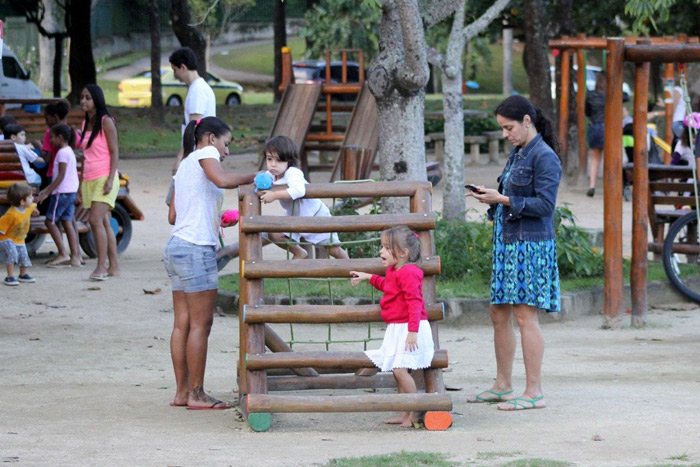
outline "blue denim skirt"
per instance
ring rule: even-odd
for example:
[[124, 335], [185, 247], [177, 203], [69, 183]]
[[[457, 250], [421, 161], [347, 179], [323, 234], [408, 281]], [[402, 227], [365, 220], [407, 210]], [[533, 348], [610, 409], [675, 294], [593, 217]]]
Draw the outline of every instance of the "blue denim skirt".
[[218, 279], [215, 246], [210, 246], [193, 244], [172, 235], [166, 246], [164, 257], [165, 269], [172, 282], [172, 290], [192, 293], [218, 289]]
[[588, 130], [587, 140], [589, 148], [594, 149], [604, 149], [604, 123], [590, 123]]

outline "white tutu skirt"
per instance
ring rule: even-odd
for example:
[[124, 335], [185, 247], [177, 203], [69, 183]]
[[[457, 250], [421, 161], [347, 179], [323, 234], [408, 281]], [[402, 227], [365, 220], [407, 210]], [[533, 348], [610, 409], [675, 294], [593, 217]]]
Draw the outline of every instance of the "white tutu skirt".
[[406, 350], [406, 341], [408, 334], [408, 323], [392, 323], [388, 324], [382, 344], [379, 349], [365, 351], [365, 353], [376, 366], [382, 371], [390, 371], [395, 368], [422, 369], [430, 367], [434, 353], [434, 344], [430, 325], [427, 320], [420, 320], [417, 338], [418, 349], [410, 352]]

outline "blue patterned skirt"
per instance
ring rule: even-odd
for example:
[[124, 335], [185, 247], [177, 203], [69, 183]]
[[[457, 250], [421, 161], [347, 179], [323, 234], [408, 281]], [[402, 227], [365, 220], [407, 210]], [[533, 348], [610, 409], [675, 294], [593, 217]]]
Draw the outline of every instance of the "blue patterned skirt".
[[534, 242], [528, 241], [519, 241], [507, 244], [503, 242], [501, 218], [502, 205], [498, 205], [494, 222], [493, 249], [493, 259], [490, 300], [491, 304], [524, 304], [542, 309], [551, 312], [561, 312], [560, 287], [555, 240]]

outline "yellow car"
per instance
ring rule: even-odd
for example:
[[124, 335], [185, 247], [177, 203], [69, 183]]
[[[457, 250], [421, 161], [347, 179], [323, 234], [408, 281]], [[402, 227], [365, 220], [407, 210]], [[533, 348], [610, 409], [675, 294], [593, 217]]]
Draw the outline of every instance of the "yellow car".
[[[118, 101], [120, 106], [129, 107], [149, 107], [151, 103], [151, 71], [147, 70], [132, 78], [122, 80], [118, 86]], [[218, 78], [209, 72], [207, 82], [215, 93], [217, 105], [235, 106], [240, 105], [243, 88], [240, 84]], [[162, 93], [164, 103], [168, 106], [182, 106], [185, 100], [187, 92], [187, 86], [176, 79], [171, 68], [164, 66], [161, 70]]]

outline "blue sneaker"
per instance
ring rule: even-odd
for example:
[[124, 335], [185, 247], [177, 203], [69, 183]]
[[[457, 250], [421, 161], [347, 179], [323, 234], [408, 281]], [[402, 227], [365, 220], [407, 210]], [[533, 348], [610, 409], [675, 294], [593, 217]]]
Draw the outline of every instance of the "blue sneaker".
[[26, 283], [32, 283], [36, 282], [35, 278], [34, 278], [28, 274], [23, 274], [25, 275], [19, 275], [18, 278], [19, 282]]
[[3, 282], [5, 286], [17, 286], [19, 285], [19, 281], [14, 277], [13, 276], [9, 276], [5, 278]]

